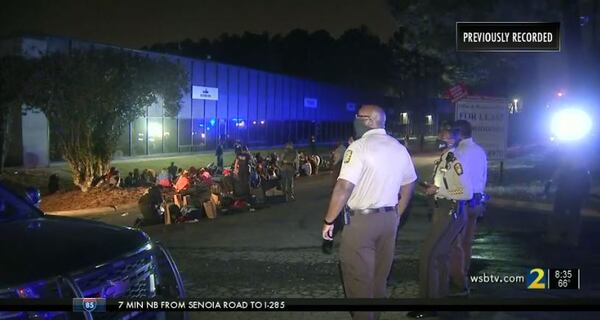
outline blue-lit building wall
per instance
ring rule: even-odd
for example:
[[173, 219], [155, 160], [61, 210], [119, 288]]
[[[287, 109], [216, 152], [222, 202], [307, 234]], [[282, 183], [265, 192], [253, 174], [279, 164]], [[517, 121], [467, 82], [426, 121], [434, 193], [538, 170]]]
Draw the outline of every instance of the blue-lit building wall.
[[[237, 140], [252, 147], [281, 145], [290, 140], [301, 145], [308, 143], [310, 136], [315, 135], [319, 143], [332, 143], [347, 139], [352, 133], [352, 121], [357, 108], [363, 103], [383, 104], [383, 97], [330, 84], [238, 66], [224, 64], [209, 60], [201, 60], [130, 49], [59, 37], [18, 37], [3, 45], [25, 56], [36, 57], [50, 52], [109, 47], [118, 50], [127, 50], [152, 58], [164, 57], [175, 63], [185, 66], [190, 77], [188, 94], [181, 100], [181, 108], [176, 118], [166, 117], [160, 104], [149, 106], [145, 116], [135, 120], [125, 130], [118, 141], [115, 157], [150, 155], [154, 154], [213, 150], [219, 140], [230, 145]], [[218, 98], [205, 99], [194, 95], [194, 86], [207, 88], [218, 91]], [[51, 160], [60, 160], [61, 156], [53, 142], [52, 128], [49, 128], [49, 154]]]
[[[173, 61], [185, 65], [190, 75], [190, 92], [183, 98], [181, 110], [176, 118], [163, 117], [163, 110], [158, 106], [150, 106], [147, 117], [138, 119], [131, 124], [129, 132], [124, 133], [119, 144], [118, 155], [138, 155], [206, 150], [213, 150], [219, 140], [230, 146], [237, 140], [252, 147], [281, 145], [288, 141], [292, 141], [298, 144], [307, 144], [311, 135], [315, 135], [319, 143], [332, 143], [347, 139], [352, 133], [352, 122], [357, 107], [363, 103], [382, 103], [382, 99], [375, 95], [359, 92], [330, 84], [206, 60], [171, 57]], [[218, 89], [218, 99], [212, 100], [193, 98], [194, 86], [213, 88]], [[159, 56], [154, 53], [148, 53], [149, 56]]]

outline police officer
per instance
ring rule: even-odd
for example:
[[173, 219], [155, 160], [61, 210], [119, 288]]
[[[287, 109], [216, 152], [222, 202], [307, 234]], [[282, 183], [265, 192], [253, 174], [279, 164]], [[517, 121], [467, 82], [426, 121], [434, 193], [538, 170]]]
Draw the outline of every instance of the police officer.
[[[331, 240], [335, 221], [342, 208], [347, 204], [349, 209], [347, 222], [341, 234], [340, 257], [342, 275], [345, 293], [347, 298], [383, 298], [387, 297], [386, 286], [394, 256], [396, 237], [400, 216], [407, 207], [412, 194], [417, 176], [411, 159], [405, 147], [385, 132], [385, 113], [380, 107], [372, 105], [364, 105], [360, 109], [354, 121], [355, 130], [358, 139], [349, 146], [344, 155], [341, 171], [333, 191], [322, 229], [322, 237], [326, 240]], [[377, 319], [379, 314], [371, 312], [355, 312], [352, 319]], [[388, 166], [393, 162], [399, 169], [390, 171]]]
[[[425, 193], [434, 199], [434, 209], [431, 226], [428, 234], [421, 249], [419, 268], [419, 289], [421, 298], [442, 298], [449, 295], [449, 277], [450, 255], [453, 243], [464, 226], [466, 221], [465, 200], [472, 199], [472, 187], [465, 171], [466, 169], [456, 155], [454, 146], [459, 139], [458, 130], [450, 130], [442, 133], [442, 138], [450, 147], [442, 153], [434, 168], [433, 184], [427, 185]], [[421, 318], [436, 315], [431, 312], [409, 312], [408, 317]]]
[[590, 191], [591, 185], [591, 176], [588, 163], [586, 159], [590, 159], [572, 147], [564, 151], [551, 181], [556, 184], [556, 188], [553, 206], [553, 212], [548, 217], [546, 229], [545, 241], [549, 244], [564, 244], [574, 248], [578, 247], [581, 230], [581, 210]]
[[299, 166], [299, 159], [298, 152], [294, 148], [292, 143], [288, 142], [285, 146], [285, 149], [282, 158], [281, 173], [282, 187], [286, 200], [286, 201], [295, 200], [294, 183], [294, 178]]
[[467, 215], [466, 225], [457, 238], [453, 247], [450, 259], [451, 284], [455, 287], [458, 295], [464, 295], [470, 293], [468, 277], [472, 253], [472, 244], [476, 228], [477, 218], [483, 216], [485, 208], [484, 203], [485, 194], [484, 193], [487, 180], [487, 157], [483, 148], [473, 141], [471, 124], [465, 120], [458, 120], [453, 125], [453, 129], [458, 132], [460, 141], [458, 143], [455, 151], [456, 155], [461, 161], [464, 167], [468, 168], [466, 177], [470, 180], [473, 193], [473, 198], [467, 202], [465, 207]]

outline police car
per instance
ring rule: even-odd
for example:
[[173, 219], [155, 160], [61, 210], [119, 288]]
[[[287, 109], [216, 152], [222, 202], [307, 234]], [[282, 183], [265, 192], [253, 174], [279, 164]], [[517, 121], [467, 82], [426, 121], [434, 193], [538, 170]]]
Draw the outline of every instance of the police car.
[[[174, 262], [169, 253], [161, 244], [153, 242], [144, 232], [134, 229], [115, 226], [89, 220], [46, 215], [36, 207], [30, 198], [0, 182], [0, 299], [91, 298], [183, 298], [185, 294], [181, 277]], [[33, 312], [0, 312], [0, 319], [25, 319], [29, 318], [58, 319], [67, 318], [71, 316], [63, 313]], [[132, 318], [137, 314], [123, 314], [118, 318]], [[90, 313], [86, 318], [99, 316], [103, 314]]]

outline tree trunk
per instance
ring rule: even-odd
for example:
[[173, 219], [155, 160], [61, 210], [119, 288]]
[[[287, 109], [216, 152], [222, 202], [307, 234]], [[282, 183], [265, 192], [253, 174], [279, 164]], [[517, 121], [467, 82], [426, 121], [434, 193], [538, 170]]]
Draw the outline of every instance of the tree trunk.
[[5, 161], [7, 156], [9, 143], [10, 143], [10, 123], [12, 115], [12, 111], [9, 107], [6, 113], [0, 113], [0, 173], [4, 172], [5, 165]]
[[96, 179], [106, 174], [110, 166], [110, 161], [106, 161], [97, 159], [93, 159], [91, 156], [86, 160], [82, 160], [74, 162], [71, 160], [67, 160], [72, 170], [73, 174], [73, 181], [76, 186], [80, 188], [82, 192], [87, 192], [94, 187], [95, 187], [94, 183]]

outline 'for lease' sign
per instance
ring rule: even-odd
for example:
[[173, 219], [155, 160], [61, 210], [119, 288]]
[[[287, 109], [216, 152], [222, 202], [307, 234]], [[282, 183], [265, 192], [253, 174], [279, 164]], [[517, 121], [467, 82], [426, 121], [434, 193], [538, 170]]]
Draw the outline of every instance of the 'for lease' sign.
[[508, 107], [510, 103], [509, 99], [471, 96], [457, 102], [455, 112], [455, 120], [466, 120], [471, 123], [473, 130], [473, 137], [476, 142], [483, 147], [487, 154], [488, 160], [504, 161], [506, 155], [508, 126]]

